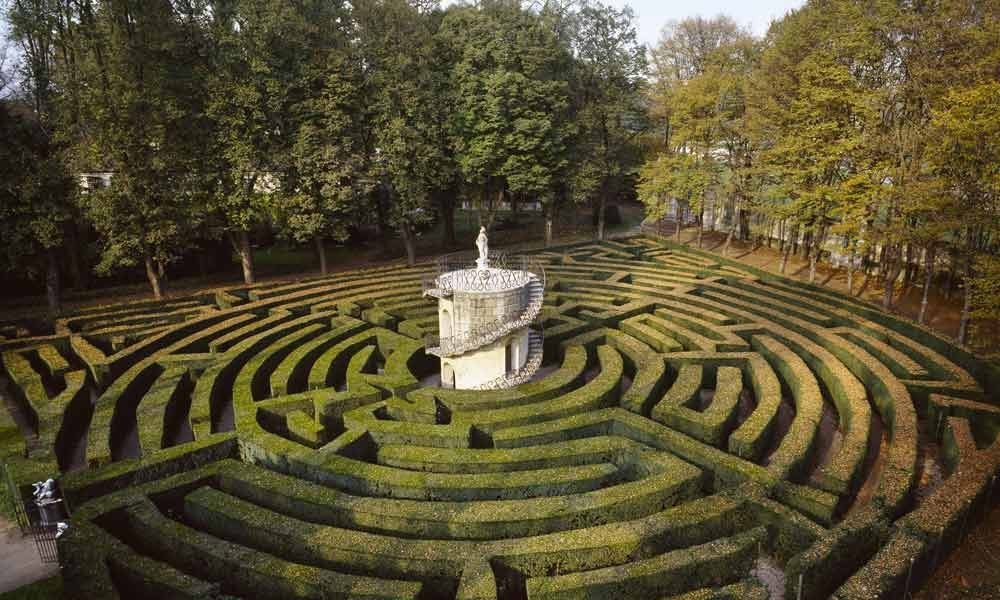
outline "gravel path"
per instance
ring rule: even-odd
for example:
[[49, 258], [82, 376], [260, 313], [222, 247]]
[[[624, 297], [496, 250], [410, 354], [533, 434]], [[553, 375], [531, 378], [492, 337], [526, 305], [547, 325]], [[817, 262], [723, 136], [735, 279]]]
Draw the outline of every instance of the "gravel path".
[[33, 539], [29, 536], [23, 537], [16, 525], [0, 517], [0, 563], [3, 567], [0, 571], [0, 593], [7, 592], [28, 584], [48, 578], [58, 573], [59, 569], [58, 565], [42, 563]]

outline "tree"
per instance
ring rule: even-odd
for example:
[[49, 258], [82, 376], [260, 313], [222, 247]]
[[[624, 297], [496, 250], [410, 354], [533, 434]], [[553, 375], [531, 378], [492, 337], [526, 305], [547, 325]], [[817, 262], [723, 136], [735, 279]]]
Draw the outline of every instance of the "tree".
[[222, 226], [240, 260], [245, 284], [255, 280], [250, 231], [272, 212], [296, 138], [296, 106], [308, 95], [303, 86], [311, 80], [302, 74], [314, 52], [326, 57], [326, 27], [336, 29], [336, 18], [346, 18], [346, 3], [317, 0], [290, 3], [279, 0], [220, 0], [212, 6], [212, 34], [214, 42], [213, 73], [209, 83], [211, 93], [208, 111], [213, 120], [221, 157], [221, 181], [216, 198]]
[[815, 281], [816, 265], [834, 220], [835, 209], [844, 201], [849, 188], [845, 183], [852, 177], [863, 150], [864, 125], [874, 120], [872, 90], [851, 70], [855, 63], [867, 56], [856, 46], [854, 38], [844, 40], [835, 33], [843, 18], [850, 17], [863, 24], [863, 18], [854, 11], [846, 15], [818, 4], [810, 4], [772, 27], [770, 44], [762, 56], [761, 77], [755, 81], [756, 136], [761, 139], [760, 167], [782, 182], [791, 204], [785, 213], [794, 215], [795, 226], [805, 236], [804, 250], [810, 261], [810, 281]]
[[202, 218], [205, 197], [198, 197], [196, 166], [202, 144], [198, 102], [203, 97], [194, 71], [201, 58], [191, 46], [199, 40], [191, 23], [184, 20], [166, 0], [137, 3], [109, 0], [93, 8], [89, 3], [78, 3], [79, 12], [66, 20], [74, 33], [66, 34], [80, 72], [71, 75], [93, 83], [96, 90], [80, 93], [74, 114], [67, 114], [67, 133], [73, 140], [77, 168], [112, 172], [110, 187], [81, 195], [81, 209], [101, 236], [102, 256], [96, 270], [106, 273], [116, 267], [142, 264], [155, 296], [161, 297], [164, 265], [179, 255], [192, 239], [191, 233]]
[[295, 241], [315, 243], [322, 275], [328, 272], [325, 243], [326, 238], [346, 239], [348, 224], [354, 220], [359, 198], [371, 191], [371, 185], [358, 129], [363, 125], [359, 116], [361, 69], [357, 49], [349, 42], [356, 32], [349, 16], [341, 7], [320, 3], [309, 6], [315, 11], [307, 16], [314, 26], [309, 59], [301, 68], [299, 85], [302, 94], [290, 107], [291, 115], [289, 122], [294, 133], [288, 161], [279, 163], [281, 184], [280, 194], [275, 194], [273, 210], [279, 231]]
[[638, 160], [634, 140], [644, 128], [644, 112], [640, 107], [640, 85], [646, 72], [645, 48], [637, 43], [633, 12], [627, 7], [620, 10], [595, 2], [584, 4], [579, 14], [579, 26], [575, 46], [579, 95], [577, 117], [581, 129], [577, 144], [582, 146], [596, 178], [597, 239], [605, 239], [605, 212], [608, 199], [616, 197], [623, 184], [626, 174]]
[[0, 237], [3, 241], [0, 266], [6, 270], [17, 270], [30, 275], [44, 270], [48, 308], [53, 315], [60, 313], [60, 287], [58, 249], [63, 241], [62, 228], [69, 215], [68, 205], [73, 196], [73, 180], [67, 173], [58, 150], [34, 113], [25, 107], [14, 103], [0, 102], [0, 139], [5, 140], [0, 146]]
[[0, 51], [0, 94], [9, 89], [12, 100], [2, 101], [2, 137], [6, 142], [2, 151], [4, 192], [3, 237], [6, 249], [5, 268], [17, 268], [26, 259], [33, 262], [42, 256], [45, 263], [46, 296], [50, 314], [60, 313], [61, 291], [59, 249], [64, 243], [64, 230], [72, 217], [73, 185], [65, 164], [64, 149], [54, 135], [56, 102], [53, 72], [57, 41], [54, 34], [55, 5], [49, 0], [15, 0], [9, 5], [10, 37], [20, 45], [21, 61], [16, 67], [9, 64], [7, 44]]
[[568, 165], [567, 150], [571, 128], [565, 117], [568, 104], [568, 83], [559, 73], [563, 49], [553, 30], [537, 17], [511, 2], [493, 1], [483, 3], [478, 10], [468, 7], [455, 8], [446, 15], [440, 33], [455, 55], [451, 81], [456, 93], [454, 117], [451, 126], [458, 166], [465, 183], [480, 189], [480, 221], [489, 228], [500, 203], [512, 193], [543, 198], [557, 188], [559, 173]]
[[355, 17], [359, 27], [359, 37], [365, 58], [364, 68], [366, 117], [366, 149], [374, 180], [376, 211], [385, 222], [401, 234], [410, 265], [416, 262], [416, 238], [419, 227], [431, 220], [434, 200], [444, 204], [442, 197], [456, 187], [457, 167], [452, 156], [448, 112], [451, 105], [448, 87], [449, 73], [437, 64], [443, 50], [434, 36], [439, 16], [403, 0], [374, 0], [357, 4]]
[[[988, 81], [950, 90], [945, 96], [942, 109], [934, 111], [931, 123], [939, 143], [932, 155], [935, 169], [948, 182], [955, 206], [955, 214], [960, 214], [964, 229], [961, 245], [966, 264], [965, 298], [958, 335], [959, 343], [966, 343], [974, 305], [982, 307], [985, 303], [974, 301], [977, 276], [975, 271], [976, 255], [991, 248], [995, 251], [1000, 229], [1000, 102], [1000, 82]], [[989, 280], [989, 275], [995, 275], [995, 268], [979, 277], [985, 290], [996, 287]]]
[[649, 112], [653, 121], [659, 123], [662, 133], [660, 140], [662, 147], [668, 150], [674, 146], [673, 131], [675, 126], [674, 119], [677, 114], [675, 95], [687, 82], [706, 72], [713, 57], [720, 48], [732, 45], [749, 36], [746, 32], [742, 31], [733, 19], [721, 15], [711, 19], [695, 17], [669, 23], [663, 28], [659, 42], [650, 52], [651, 64], [651, 84], [649, 90]]
[[[724, 214], [729, 216], [730, 226], [723, 252], [727, 254], [734, 234], [739, 226], [745, 239], [747, 234], [750, 204], [759, 186], [754, 160], [757, 147], [751, 133], [748, 86], [759, 58], [759, 46], [748, 32], [742, 30], [730, 18], [721, 16], [714, 19], [693, 18], [669, 25], [653, 53], [654, 75], [650, 93], [651, 113], [660, 120], [664, 135], [656, 142], [667, 152], [697, 153], [704, 164], [718, 162], [723, 169], [718, 178], [718, 192], [725, 192]], [[703, 222], [704, 207], [699, 205], [698, 222]], [[712, 212], [713, 224], [717, 207], [713, 201]]]
[[[658, 221], [665, 216], [668, 209], [664, 199], [674, 200], [676, 211], [676, 239], [679, 244], [682, 224], [682, 208], [686, 206], [697, 212], [701, 212], [705, 195], [715, 182], [715, 170], [712, 164], [707, 162], [698, 155], [683, 153], [662, 153], [654, 160], [648, 161], [643, 167], [640, 174], [639, 196], [646, 205], [646, 216]], [[699, 225], [698, 246], [701, 247], [702, 230]]]

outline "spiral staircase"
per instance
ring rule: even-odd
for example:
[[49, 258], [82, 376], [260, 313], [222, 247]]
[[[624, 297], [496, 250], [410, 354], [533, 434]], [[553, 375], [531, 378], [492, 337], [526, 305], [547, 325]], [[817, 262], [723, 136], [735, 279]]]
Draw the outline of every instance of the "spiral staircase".
[[[490, 257], [490, 268], [501, 271], [501, 282], [493, 274], [493, 281], [482, 280], [480, 272], [467, 261], [456, 260], [451, 256], [439, 258], [437, 276], [424, 280], [423, 295], [439, 298], [451, 297], [457, 290], [471, 290], [484, 291], [493, 286], [502, 287], [520, 283], [527, 288], [527, 301], [521, 312], [515, 315], [507, 314], [457, 335], [442, 337], [429, 335], [426, 339], [426, 353], [444, 358], [463, 355], [491, 345], [508, 335], [535, 322], [541, 313], [544, 298], [545, 274], [543, 265], [534, 258], [525, 256], [511, 257]], [[472, 389], [500, 389], [512, 387], [529, 381], [542, 364], [544, 335], [541, 331], [530, 329], [527, 359], [523, 366]]]

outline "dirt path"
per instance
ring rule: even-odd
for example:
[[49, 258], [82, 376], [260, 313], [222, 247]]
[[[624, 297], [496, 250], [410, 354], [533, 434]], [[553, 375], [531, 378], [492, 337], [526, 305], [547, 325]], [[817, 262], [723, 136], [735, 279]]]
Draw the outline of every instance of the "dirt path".
[[0, 572], [0, 593], [7, 592], [28, 584], [48, 578], [58, 573], [59, 569], [58, 565], [42, 563], [34, 542], [30, 536], [23, 537], [16, 525], [0, 517], [0, 565], [4, 565]]
[[995, 600], [1000, 597], [1000, 506], [995, 506], [983, 521], [971, 527], [968, 535], [956, 549], [937, 569], [934, 574], [919, 593], [915, 596], [915, 600]]

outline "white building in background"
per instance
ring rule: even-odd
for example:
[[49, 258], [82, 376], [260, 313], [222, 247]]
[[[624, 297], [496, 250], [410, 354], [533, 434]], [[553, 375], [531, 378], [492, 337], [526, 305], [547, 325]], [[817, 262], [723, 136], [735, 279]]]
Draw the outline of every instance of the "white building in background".
[[84, 194], [90, 191], [109, 187], [113, 176], [113, 172], [85, 172], [78, 175], [78, 182], [81, 190]]
[[446, 257], [441, 261], [438, 275], [425, 286], [424, 294], [438, 298], [439, 334], [437, 342], [429, 344], [427, 352], [441, 358], [441, 387], [463, 389], [498, 389], [510, 387], [528, 381], [541, 366], [543, 351], [542, 334], [529, 327], [541, 312], [544, 289], [544, 272], [523, 258], [516, 261], [491, 261], [488, 257], [486, 234], [483, 229], [478, 239], [479, 259], [474, 263], [450, 264]]

